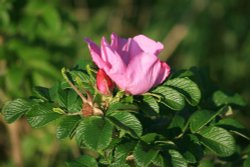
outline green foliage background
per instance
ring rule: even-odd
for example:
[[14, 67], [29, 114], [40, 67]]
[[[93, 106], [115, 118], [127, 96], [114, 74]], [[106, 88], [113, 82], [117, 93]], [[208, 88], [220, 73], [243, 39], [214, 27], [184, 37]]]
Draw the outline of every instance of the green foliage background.
[[[70, 67], [76, 64], [83, 64], [90, 59], [86, 44], [82, 41], [84, 37], [89, 37], [98, 43], [103, 35], [109, 36], [110, 32], [115, 32], [121, 36], [128, 37], [140, 34], [144, 34], [156, 40], [164, 42], [165, 50], [160, 56], [162, 60], [167, 60], [172, 67], [177, 69], [188, 68], [192, 66], [202, 67], [204, 71], [225, 91], [240, 93], [250, 105], [250, 80], [248, 72], [250, 71], [250, 35], [249, 31], [250, 25], [249, 19], [250, 15], [250, 2], [246, 0], [209, 0], [194, 0], [176, 1], [154, 0], [109, 0], [105, 1], [93, 0], [53, 0], [49, 1], [37, 0], [0, 0], [0, 109], [5, 101], [18, 97], [24, 97], [30, 95], [31, 90], [34, 85], [49, 86], [61, 79], [60, 70], [63, 66]], [[20, 135], [20, 143], [25, 166], [61, 166], [65, 160], [78, 154], [75, 144], [68, 141], [64, 143], [58, 143], [53, 135], [55, 130], [51, 127], [31, 131], [25, 122], [21, 122]], [[8, 138], [8, 129], [1, 119], [0, 126], [0, 165], [13, 166], [13, 159], [10, 151], [11, 145]], [[249, 127], [248, 121], [250, 113], [249, 104], [237, 117]], [[50, 160], [57, 159], [56, 163]], [[50, 145], [56, 145], [52, 149]]]

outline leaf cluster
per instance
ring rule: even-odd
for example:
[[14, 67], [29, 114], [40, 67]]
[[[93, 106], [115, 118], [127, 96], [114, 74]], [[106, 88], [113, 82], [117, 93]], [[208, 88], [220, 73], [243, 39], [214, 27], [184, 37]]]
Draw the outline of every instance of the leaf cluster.
[[239, 108], [245, 104], [242, 99], [238, 94], [231, 96], [226, 94], [221, 91], [215, 91], [209, 96], [205, 96], [206, 92], [203, 89], [195, 74], [192, 70], [187, 70], [179, 72], [174, 72], [165, 82], [146, 93], [141, 95], [133, 96], [116, 89], [110, 97], [99, 94], [95, 87], [95, 70], [88, 66], [85, 70], [75, 68], [67, 71], [67, 78], [87, 99], [88, 93], [92, 94], [90, 112], [95, 108], [99, 108], [104, 113], [101, 115], [84, 115], [83, 111], [84, 103], [69, 83], [65, 81], [60, 82], [51, 88], [37, 87], [34, 90], [34, 95], [28, 99], [18, 99], [11, 101], [4, 106], [2, 112], [4, 118], [9, 124], [21, 117], [25, 116], [31, 126], [35, 128], [44, 126], [53, 121], [57, 123], [57, 128], [56, 137], [59, 139], [74, 138], [81, 149], [85, 150], [84, 154], [75, 160], [67, 162], [67, 166], [72, 167], [85, 166], [89, 167], [98, 166], [125, 167], [134, 166], [145, 167], [149, 166], [158, 167], [167, 167], [204, 166], [204, 159], [208, 159], [214, 161], [220, 165], [225, 164], [237, 165], [243, 163], [244, 158], [238, 150], [235, 135], [241, 136], [246, 140], [250, 140], [243, 125], [232, 117], [233, 108]]

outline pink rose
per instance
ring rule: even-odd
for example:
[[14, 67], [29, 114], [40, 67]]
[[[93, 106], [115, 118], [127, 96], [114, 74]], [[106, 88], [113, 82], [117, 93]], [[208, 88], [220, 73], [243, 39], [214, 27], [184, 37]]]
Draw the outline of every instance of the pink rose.
[[96, 80], [97, 90], [98, 88], [99, 92], [105, 95], [110, 95], [115, 86], [113, 82], [110, 78], [109, 75], [108, 77], [104, 70], [100, 69], [99, 69], [97, 73]]
[[119, 88], [131, 94], [135, 95], [142, 94], [148, 91], [153, 87], [158, 85], [164, 81], [170, 72], [170, 67], [165, 62], [161, 62], [157, 56], [164, 47], [160, 42], [156, 42], [143, 35], [139, 35], [132, 38], [126, 39], [118, 37], [114, 32], [111, 36], [111, 45], [106, 41], [105, 37], [102, 38], [101, 43], [101, 47], [98, 46], [93, 42], [89, 39], [86, 39], [92, 57], [94, 62], [99, 68], [104, 70], [108, 76], [112, 79]]

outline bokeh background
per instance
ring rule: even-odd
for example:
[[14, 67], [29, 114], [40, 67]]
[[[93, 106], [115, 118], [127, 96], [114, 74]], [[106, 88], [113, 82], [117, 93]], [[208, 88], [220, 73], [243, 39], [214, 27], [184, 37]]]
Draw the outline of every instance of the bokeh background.
[[[77, 64], [86, 63], [90, 58], [86, 44], [83, 39], [89, 37], [98, 43], [103, 35], [109, 38], [110, 33], [114, 32], [123, 37], [131, 37], [138, 34], [144, 34], [164, 44], [166, 48], [160, 56], [163, 61], [167, 61], [173, 69], [189, 68], [195, 66], [202, 68], [221, 89], [230, 92], [237, 92], [242, 95], [248, 104], [250, 103], [250, 0], [244, 0], [166, 0], [107, 0], [103, 1], [97, 0], [0, 0], [0, 110], [6, 101], [19, 97], [26, 97], [31, 95], [33, 85], [49, 86], [61, 79], [60, 72], [61, 67], [71, 67]], [[24, 120], [20, 120], [8, 126], [0, 116], [0, 166], [9, 167], [55, 167], [64, 166], [64, 162], [80, 155], [74, 141], [66, 140], [58, 142], [55, 138], [55, 128], [51, 126], [39, 129], [31, 129]], [[249, 104], [237, 114], [238, 119], [250, 129], [249, 119], [250, 109]]]

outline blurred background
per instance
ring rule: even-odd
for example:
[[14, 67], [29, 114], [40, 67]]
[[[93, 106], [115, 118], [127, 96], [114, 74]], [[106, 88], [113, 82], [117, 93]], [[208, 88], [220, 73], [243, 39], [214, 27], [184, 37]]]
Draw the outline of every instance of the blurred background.
[[[167, 61], [173, 69], [189, 68], [195, 66], [205, 69], [214, 82], [226, 91], [237, 92], [250, 104], [250, 12], [250, 0], [177, 0], [173, 1], [161, 0], [108, 0], [104, 1], [96, 0], [0, 0], [0, 110], [6, 101], [19, 97], [25, 97], [29, 96], [34, 85], [49, 87], [58, 80], [62, 79], [60, 72], [61, 67], [71, 67], [77, 64], [87, 63], [90, 59], [86, 43], [82, 39], [89, 37], [98, 43], [103, 35], [109, 38], [110, 33], [114, 32], [123, 37], [131, 37], [138, 34], [144, 34], [155, 40], [160, 41], [166, 46], [160, 57], [163, 61]], [[49, 167], [64, 166], [64, 161], [78, 156], [79, 152], [74, 142], [69, 140], [59, 141], [55, 138], [55, 128], [51, 126], [39, 129], [31, 129], [24, 120], [20, 120], [10, 125], [6, 124], [0, 116], [0, 166], [7, 167]], [[250, 108], [248, 104], [237, 116], [249, 129]]]

